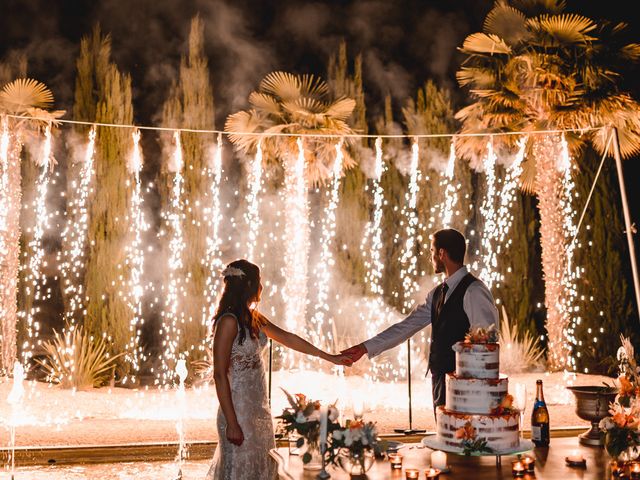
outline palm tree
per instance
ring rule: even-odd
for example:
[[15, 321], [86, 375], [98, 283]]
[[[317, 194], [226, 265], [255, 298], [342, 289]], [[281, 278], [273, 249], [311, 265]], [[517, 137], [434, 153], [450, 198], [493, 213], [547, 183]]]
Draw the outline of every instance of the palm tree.
[[[329, 98], [329, 88], [325, 82], [311, 75], [296, 75], [285, 72], [277, 71], [269, 74], [260, 82], [259, 91], [250, 93], [249, 100], [252, 107], [249, 111], [240, 111], [228, 117], [225, 128], [237, 149], [247, 153], [254, 153], [261, 138], [264, 162], [287, 160], [298, 156], [297, 138], [293, 136], [268, 136], [250, 135], [251, 133], [274, 134], [312, 134], [340, 136], [354, 134], [347, 122], [357, 103], [351, 98], [342, 97], [332, 102]], [[304, 141], [305, 147], [306, 179], [309, 184], [316, 184], [332, 176], [331, 166], [335, 158], [335, 148], [338, 138], [316, 137], [306, 137]], [[353, 167], [355, 163], [346, 146], [352, 142], [346, 141], [343, 148], [343, 164], [345, 169]]]
[[[284, 246], [284, 285], [282, 290], [285, 307], [285, 320], [289, 329], [298, 329], [306, 319], [308, 257], [309, 247], [309, 215], [308, 188], [332, 177], [332, 167], [336, 157], [336, 146], [340, 136], [354, 134], [347, 121], [357, 104], [353, 99], [342, 97], [334, 101], [329, 98], [329, 87], [325, 82], [310, 75], [296, 75], [278, 71], [269, 74], [261, 82], [258, 91], [250, 94], [249, 101], [252, 107], [249, 111], [240, 111], [228, 117], [225, 128], [237, 149], [246, 153], [255, 153], [260, 145], [265, 165], [276, 162], [284, 171], [284, 187], [281, 191], [285, 213]], [[351, 168], [355, 163], [347, 148], [348, 140], [342, 143], [343, 169]], [[296, 135], [311, 135], [328, 135], [320, 137], [296, 137]], [[282, 136], [277, 134], [294, 134], [294, 136]], [[257, 132], [264, 135], [251, 135]]]
[[0, 92], [0, 319], [2, 323], [0, 339], [1, 348], [0, 355], [0, 375], [10, 372], [17, 356], [16, 334], [17, 330], [17, 285], [19, 268], [21, 191], [21, 153], [25, 136], [33, 133], [48, 123], [55, 123], [56, 119], [64, 113], [60, 111], [50, 112], [46, 110], [53, 102], [53, 95], [45, 85], [33, 79], [18, 79], [5, 85]]
[[[624, 90], [622, 71], [625, 66], [640, 59], [640, 44], [624, 42], [626, 24], [620, 23], [598, 22], [577, 14], [564, 13], [564, 0], [498, 0], [485, 19], [483, 31], [467, 36], [461, 50], [468, 57], [457, 74], [460, 86], [469, 87], [475, 102], [459, 111], [456, 116], [463, 122], [462, 133], [489, 133], [565, 129], [579, 130], [582, 134], [566, 134], [567, 146], [575, 156], [586, 142], [591, 142], [598, 152], [604, 153], [609, 137], [608, 130], [600, 127], [614, 126], [618, 129], [622, 156], [626, 158], [640, 152], [640, 106]], [[563, 225], [563, 180], [568, 167], [561, 162], [563, 135], [530, 135], [521, 187], [537, 196], [541, 222], [541, 239], [549, 347], [549, 367], [556, 369], [572, 367], [571, 353], [565, 338], [571, 336], [566, 290], [562, 284], [567, 268], [567, 252], [568, 240]], [[457, 145], [461, 154], [477, 162], [485, 148], [486, 138], [464, 137]], [[493, 138], [497, 151], [512, 150], [518, 137], [506, 135]]]

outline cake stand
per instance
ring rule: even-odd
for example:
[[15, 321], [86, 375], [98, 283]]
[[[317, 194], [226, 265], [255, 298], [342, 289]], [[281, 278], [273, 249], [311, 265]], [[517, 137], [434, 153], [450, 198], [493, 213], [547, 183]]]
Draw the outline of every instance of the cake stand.
[[[510, 449], [488, 452], [474, 452], [469, 454], [469, 456], [495, 456], [496, 460], [496, 465], [501, 465], [501, 457], [504, 456], [521, 454], [533, 450], [534, 446], [532, 441], [521, 438], [518, 446]], [[433, 450], [437, 450], [460, 455], [465, 455], [462, 448], [457, 447], [453, 447], [437, 439], [437, 435], [433, 434], [423, 438], [421, 442], [424, 446]]]

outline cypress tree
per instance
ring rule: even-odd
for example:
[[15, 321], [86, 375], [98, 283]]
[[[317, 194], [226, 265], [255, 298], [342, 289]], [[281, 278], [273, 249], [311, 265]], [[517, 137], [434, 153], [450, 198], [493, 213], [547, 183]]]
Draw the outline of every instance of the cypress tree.
[[[335, 255], [337, 268], [342, 272], [344, 278], [349, 279], [352, 283], [364, 288], [365, 274], [366, 270], [360, 247], [365, 224], [368, 218], [370, 201], [365, 189], [367, 178], [361, 168], [357, 167], [347, 170], [340, 186], [340, 200], [336, 210], [336, 231], [335, 244], [337, 248]], [[367, 134], [368, 130], [366, 114], [365, 94], [362, 79], [362, 57], [359, 53], [355, 58], [353, 64], [353, 74], [349, 62], [346, 41], [341, 41], [338, 52], [330, 56], [327, 77], [333, 98], [344, 96], [352, 98], [357, 102], [354, 112], [349, 120], [349, 124], [357, 133]], [[352, 154], [357, 163], [361, 163], [363, 158], [362, 152], [368, 147], [368, 140], [364, 138], [352, 146]]]
[[[93, 195], [89, 204], [88, 237], [89, 241], [85, 273], [83, 281], [87, 299], [84, 327], [87, 333], [96, 337], [107, 336], [113, 354], [124, 353], [130, 341], [130, 324], [134, 313], [127, 303], [127, 284], [130, 273], [126, 263], [125, 247], [128, 241], [129, 223], [129, 209], [132, 190], [130, 175], [127, 170], [127, 158], [132, 148], [131, 131], [123, 128], [97, 127], [94, 163], [96, 180]], [[111, 45], [110, 36], [103, 36], [97, 26], [90, 37], [82, 40], [80, 57], [77, 62], [78, 72], [76, 85], [74, 113], [78, 119], [104, 123], [129, 124], [133, 123], [133, 110], [131, 98], [131, 81], [129, 76], [120, 72], [115, 64], [110, 61]], [[122, 373], [126, 372], [128, 367], [121, 361]]]
[[[174, 274], [182, 279], [184, 289], [179, 308], [181, 321], [178, 330], [179, 339], [178, 352], [184, 352], [193, 359], [199, 359], [203, 354], [202, 344], [205, 338], [208, 309], [209, 305], [206, 299], [206, 281], [209, 276], [219, 274], [212, 271], [212, 266], [205, 263], [207, 248], [207, 237], [210, 233], [205, 210], [211, 203], [211, 179], [205, 174], [211, 160], [209, 147], [214, 139], [198, 133], [181, 132], [183, 163], [184, 195], [182, 200], [183, 212], [183, 235], [187, 240], [182, 255], [182, 269]], [[189, 52], [181, 61], [178, 81], [172, 86], [169, 96], [163, 107], [163, 126], [175, 128], [214, 129], [214, 100], [208, 65], [204, 52], [204, 26], [200, 18], [196, 16], [191, 23], [189, 38]], [[166, 161], [162, 167], [160, 179], [161, 186], [160, 191], [163, 208], [169, 208], [171, 186], [174, 173], [168, 172]], [[165, 231], [170, 232], [170, 225], [165, 225]], [[169, 276], [165, 272], [165, 285]]]

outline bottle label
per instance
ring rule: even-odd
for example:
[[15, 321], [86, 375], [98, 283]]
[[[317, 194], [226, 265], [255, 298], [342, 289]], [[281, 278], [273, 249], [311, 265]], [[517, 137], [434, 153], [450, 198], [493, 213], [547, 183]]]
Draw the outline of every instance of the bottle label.
[[541, 441], [542, 439], [542, 430], [541, 426], [532, 426], [531, 429], [531, 439], [534, 441]]

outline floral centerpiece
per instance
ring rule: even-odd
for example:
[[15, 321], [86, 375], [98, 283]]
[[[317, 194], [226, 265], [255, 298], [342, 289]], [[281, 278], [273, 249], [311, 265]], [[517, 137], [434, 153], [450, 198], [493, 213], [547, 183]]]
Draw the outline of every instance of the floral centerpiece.
[[462, 440], [461, 443], [464, 455], [470, 455], [473, 453], [491, 453], [494, 451], [489, 447], [487, 445], [487, 439], [478, 436], [475, 428], [470, 422], [466, 422], [464, 426], [455, 431], [455, 438]]
[[491, 325], [491, 326], [485, 329], [480, 327], [473, 328], [465, 335], [464, 344], [479, 344], [498, 343], [499, 336], [494, 324]]
[[[316, 458], [320, 454], [319, 447], [320, 438], [321, 402], [316, 400], [309, 399], [303, 394], [299, 393], [292, 395], [283, 389], [290, 405], [290, 407], [285, 408], [282, 414], [278, 417], [281, 421], [284, 430], [288, 435], [294, 432], [301, 436], [297, 439], [296, 446], [302, 449], [306, 440], [307, 447], [307, 451], [303, 454], [302, 459], [304, 464], [310, 464], [316, 455]], [[339, 413], [335, 405], [329, 405], [327, 411], [327, 439], [336, 430], [341, 429], [340, 425], [337, 421]]]
[[329, 448], [329, 461], [340, 466], [344, 470], [351, 475], [362, 475], [370, 468], [374, 461], [374, 450], [378, 445], [378, 438], [376, 426], [373, 422], [365, 422], [360, 420], [348, 422], [345, 428], [336, 429], [332, 433]]
[[614, 401], [610, 405], [609, 416], [601, 420], [599, 425], [605, 436], [605, 448], [612, 457], [623, 460], [631, 460], [637, 458], [640, 454], [640, 368], [636, 363], [634, 348], [629, 339], [621, 335], [622, 346], [618, 349], [617, 358], [619, 362], [618, 393]]

